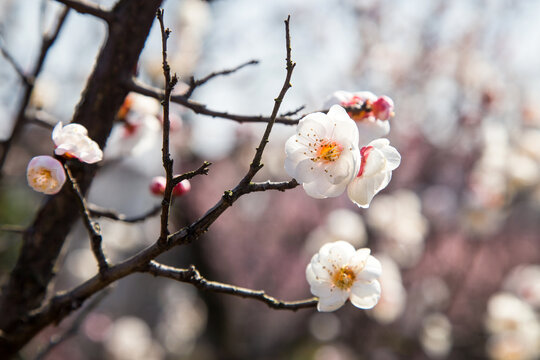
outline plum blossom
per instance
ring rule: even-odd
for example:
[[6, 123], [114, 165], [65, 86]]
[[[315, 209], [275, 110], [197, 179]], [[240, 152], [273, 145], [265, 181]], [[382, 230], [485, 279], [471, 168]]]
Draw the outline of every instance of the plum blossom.
[[382, 271], [380, 262], [374, 257], [370, 255], [370, 249], [364, 248], [357, 250], [350, 244], [344, 241], [337, 241], [323, 245], [318, 252], [312, 258], [306, 269], [306, 277], [311, 289], [312, 294], [319, 298], [317, 309], [324, 312], [334, 311], [343, 305], [348, 298], [354, 306], [363, 309], [373, 308], [377, 303], [381, 294], [381, 287], [378, 279]]
[[358, 147], [358, 129], [342, 107], [335, 105], [330, 108], [328, 114], [318, 112], [310, 114], [300, 120], [295, 134], [288, 139], [285, 146], [286, 157], [285, 164], [285, 169], [289, 175], [296, 179], [301, 184], [308, 195], [315, 198], [335, 197], [343, 193], [347, 185], [358, 172], [360, 164], [360, 153]]
[[390, 146], [387, 139], [381, 138], [371, 142], [366, 146], [362, 147], [360, 151], [361, 155], [361, 164], [357, 175], [348, 186], [347, 192], [350, 199], [357, 205], [363, 208], [367, 208], [375, 194], [376, 194], [387, 186], [391, 179], [392, 171], [398, 167], [401, 161], [401, 157], [398, 151], [394, 147]]
[[[166, 185], [166, 178], [162, 176], [155, 176], [151, 181], [150, 186], [150, 190], [153, 194], [158, 195], [163, 195], [165, 191]], [[176, 185], [173, 189], [172, 196], [180, 196], [190, 191], [191, 187], [189, 180], [185, 179]]]
[[102, 160], [103, 154], [98, 144], [89, 138], [87, 130], [83, 125], [73, 123], [63, 126], [62, 122], [59, 122], [52, 131], [52, 138], [56, 146], [55, 153], [56, 155], [68, 157], [73, 157], [83, 162], [91, 164]]
[[66, 176], [62, 164], [57, 160], [50, 156], [36, 156], [30, 160], [27, 169], [27, 178], [28, 184], [35, 190], [47, 194], [55, 194], [59, 192], [66, 180]]
[[390, 128], [389, 119], [394, 116], [394, 103], [389, 97], [385, 96], [378, 97], [371, 92], [367, 91], [355, 92], [349, 92], [340, 90], [333, 93], [325, 102], [324, 107], [327, 108], [336, 104], [346, 108], [348, 113], [352, 119], [356, 121], [359, 129], [361, 143], [367, 143], [375, 139], [388, 135]]

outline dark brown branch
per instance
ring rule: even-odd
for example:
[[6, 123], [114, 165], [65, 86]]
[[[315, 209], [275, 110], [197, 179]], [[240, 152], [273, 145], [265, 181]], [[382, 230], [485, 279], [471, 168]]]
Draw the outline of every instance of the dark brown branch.
[[1, 143], [1, 147], [2, 151], [0, 155], [0, 169], [2, 169], [8, 154], [10, 148], [13, 142], [21, 130], [25, 122], [25, 114], [34, 86], [34, 81], [39, 75], [42, 69], [46, 57], [50, 48], [56, 40], [64, 24], [69, 12], [69, 8], [65, 8], [59, 17], [55, 29], [48, 35], [44, 35], [41, 46], [40, 53], [33, 72], [28, 78], [31, 81], [25, 82], [25, 91], [19, 107], [14, 126], [10, 135], [5, 141]]
[[90, 2], [83, 0], [55, 0], [61, 3], [74, 10], [82, 14], [88, 14], [94, 16], [103, 20], [108, 23], [112, 21], [112, 13], [109, 11], [104, 9], [100, 6]]
[[277, 190], [283, 192], [286, 190], [295, 188], [300, 184], [294, 179], [289, 181], [279, 182], [272, 182], [270, 181], [254, 183], [253, 182], [249, 184], [248, 189], [249, 192], [257, 192], [271, 190]]
[[188, 180], [198, 175], [207, 175], [209, 170], [210, 162], [204, 161], [202, 165], [197, 169], [177, 176], [172, 179], [173, 181], [173, 186], [178, 184], [179, 183], [184, 180]]
[[105, 255], [102, 248], [102, 239], [101, 230], [99, 224], [91, 220], [89, 211], [85, 200], [76, 181], [71, 172], [67, 164], [64, 163], [64, 168], [67, 175], [67, 179], [71, 185], [72, 192], [76, 199], [78, 204], [84, 226], [86, 228], [90, 238], [92, 250], [98, 264], [100, 274], [103, 274], [108, 267], [109, 266]]
[[171, 159], [169, 142], [170, 130], [170, 126], [169, 109], [171, 93], [178, 79], [175, 74], [171, 79], [170, 68], [167, 59], [167, 40], [171, 32], [169, 28], [165, 28], [163, 19], [164, 9], [159, 9], [156, 13], [160, 26], [162, 41], [162, 65], [165, 83], [165, 87], [164, 95], [161, 101], [163, 109], [163, 127], [162, 150], [162, 163], [166, 173], [166, 184], [162, 202], [160, 235], [157, 243], [163, 245], [166, 241], [169, 234], [168, 228], [170, 208], [173, 188], [173, 160]]
[[0, 51], [4, 57], [12, 66], [26, 86], [30, 86], [33, 82], [33, 79], [25, 74], [24, 70], [22, 68], [19, 64], [9, 52], [5, 47], [3, 41], [2, 42], [0, 38]]
[[[270, 118], [265, 116], [260, 115], [256, 116], [232, 114], [231, 113], [212, 110], [207, 108], [206, 105], [200, 103], [192, 100], [182, 95], [171, 95], [171, 101], [186, 107], [198, 114], [204, 115], [216, 118], [222, 118], [231, 120], [242, 123], [266, 123], [270, 121]], [[147, 96], [152, 97], [159, 100], [163, 98], [163, 93], [161, 90], [145, 84], [143, 84], [135, 79], [129, 79], [124, 82], [126, 89]], [[298, 124], [299, 119], [295, 119], [286, 117], [276, 117], [275, 122], [290, 125], [294, 125]]]
[[282, 301], [266, 294], [265, 290], [254, 290], [236, 286], [208, 280], [201, 276], [198, 270], [193, 265], [188, 269], [180, 269], [168, 266], [152, 261], [145, 271], [155, 276], [164, 277], [172, 279], [181, 282], [190, 283], [202, 290], [228, 294], [244, 298], [249, 298], [264, 302], [270, 307], [275, 309], [294, 310], [305, 308], [311, 308], [316, 307], [318, 300], [314, 298], [296, 301]]
[[159, 214], [161, 209], [161, 205], [158, 205], [153, 208], [142, 214], [137, 216], [129, 217], [124, 214], [119, 213], [113, 210], [100, 207], [94, 204], [88, 203], [87, 207], [91, 216], [94, 217], [102, 217], [107, 218], [118, 221], [129, 223], [135, 223], [143, 221], [151, 217]]
[[303, 105], [292, 111], [289, 111], [280, 115], [280, 116], [284, 117], [288, 117], [291, 116], [296, 115], [301, 111], [304, 109], [305, 109], [305, 105]]
[[190, 79], [189, 88], [187, 92], [183, 96], [187, 98], [191, 97], [192, 94], [197, 87], [201, 86], [210, 80], [216, 77], [221, 76], [228, 75], [233, 73], [247, 66], [252, 65], [258, 64], [260, 62], [257, 60], [251, 60], [236, 67], [231, 69], [222, 70], [222, 71], [213, 72], [203, 78], [196, 80], [192, 76]]
[[48, 354], [56, 347], [67, 340], [76, 335], [80, 327], [86, 318], [105, 297], [109, 294], [111, 289], [109, 288], [97, 294], [95, 298], [83, 309], [79, 313], [73, 321], [69, 328], [61, 334], [53, 336], [50, 340], [46, 347], [37, 354], [34, 360], [41, 360], [45, 359]]

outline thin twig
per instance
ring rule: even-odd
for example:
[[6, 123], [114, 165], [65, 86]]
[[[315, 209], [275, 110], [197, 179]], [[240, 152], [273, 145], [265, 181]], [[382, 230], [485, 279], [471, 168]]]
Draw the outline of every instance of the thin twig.
[[210, 162], [204, 161], [202, 165], [197, 169], [180, 175], [176, 176], [172, 179], [173, 183], [173, 187], [179, 183], [184, 180], [188, 180], [198, 175], [207, 175], [209, 170]]
[[[227, 119], [242, 123], [266, 123], [270, 121], [270, 117], [259, 115], [246, 115], [232, 114], [227, 112], [211, 110], [205, 105], [190, 99], [182, 95], [171, 95], [171, 101], [188, 108], [197, 114], [205, 115], [210, 117]], [[139, 81], [135, 79], [127, 79], [124, 83], [126, 89], [147, 96], [160, 100], [163, 98], [163, 91], [147, 84], [143, 84]], [[296, 125], [300, 119], [300, 117], [296, 118], [282, 117], [276, 117], [275, 122], [290, 125]]]
[[27, 228], [23, 226], [19, 225], [3, 224], [4, 225], [0, 225], [0, 231], [2, 232], [6, 232], [24, 234], [27, 230]]
[[61, 3], [74, 10], [82, 14], [88, 14], [94, 16], [103, 20], [109, 23], [111, 22], [113, 17], [112, 12], [104, 9], [100, 6], [90, 2], [83, 0], [55, 0]]
[[186, 269], [179, 269], [161, 264], [155, 261], [151, 261], [145, 271], [155, 276], [170, 278], [180, 282], [190, 283], [203, 290], [233, 295], [245, 298], [249, 298], [261, 301], [265, 303], [270, 307], [276, 309], [296, 310], [304, 308], [312, 308], [316, 306], [318, 301], [317, 298], [313, 298], [296, 301], [282, 301], [266, 294], [265, 290], [255, 290], [208, 280], [201, 276], [198, 270], [193, 265]]
[[41, 360], [45, 359], [48, 354], [56, 347], [70, 338], [76, 335], [80, 327], [86, 318], [97, 305], [110, 293], [111, 289], [109, 288], [97, 294], [95, 298], [83, 309], [79, 312], [69, 328], [61, 334], [53, 335], [46, 347], [37, 354], [34, 360]]
[[168, 228], [170, 207], [173, 188], [173, 161], [170, 155], [169, 141], [170, 129], [169, 109], [171, 93], [178, 80], [176, 74], [171, 77], [170, 71], [170, 67], [167, 60], [167, 40], [171, 32], [169, 28], [165, 28], [163, 17], [164, 12], [163, 9], [158, 9], [157, 16], [160, 26], [162, 41], [162, 64], [165, 83], [165, 88], [164, 95], [161, 101], [163, 109], [163, 128], [162, 151], [162, 161], [166, 174], [166, 184], [162, 202], [161, 221], [160, 235], [157, 243], [162, 245], [166, 243], [169, 233]]
[[270, 190], [277, 190], [283, 192], [286, 190], [295, 188], [300, 184], [294, 179], [289, 181], [279, 182], [274, 182], [268, 181], [264, 182], [250, 183], [248, 188], [249, 193], [254, 192], [258, 192]]
[[[25, 84], [25, 91], [19, 107], [17, 116], [13, 128], [9, 137], [4, 141], [0, 143], [2, 151], [0, 155], [0, 169], [2, 169], [8, 154], [10, 148], [13, 142], [21, 130], [26, 120], [25, 112], [30, 100], [31, 95], [34, 88], [34, 81]], [[66, 7], [59, 17], [55, 29], [49, 34], [43, 36], [40, 53], [33, 72], [30, 77], [31, 79], [35, 80], [41, 72], [44, 62], [50, 48], [57, 39], [61, 29], [65, 23], [68, 14], [70, 9]]]
[[220, 76], [228, 75], [233, 73], [247, 66], [252, 65], [258, 64], [260, 62], [257, 60], [251, 60], [234, 68], [213, 72], [203, 78], [196, 80], [192, 77], [190, 78], [190, 82], [188, 91], [183, 95], [187, 98], [191, 97], [192, 94], [196, 88], [204, 84], [213, 78]]
[[42, 110], [30, 110], [25, 113], [25, 120], [26, 122], [35, 124], [39, 126], [47, 129], [52, 130], [58, 121], [55, 117], [48, 113]]
[[102, 217], [107, 218], [118, 221], [129, 223], [135, 223], [144, 221], [151, 217], [159, 214], [161, 209], [161, 205], [158, 205], [140, 215], [129, 217], [125, 214], [119, 213], [111, 209], [107, 209], [96, 205], [88, 203], [87, 207], [91, 216], [94, 217]]
[[289, 111], [280, 115], [280, 116], [284, 117], [288, 117], [291, 116], [296, 115], [306, 107], [304, 104], [296, 109], [291, 111]]
[[91, 247], [98, 264], [100, 274], [103, 275], [109, 266], [105, 255], [102, 248], [102, 238], [100, 226], [97, 222], [91, 220], [90, 214], [85, 200], [74, 177], [73, 177], [68, 165], [64, 162], [64, 167], [68, 180], [71, 184], [71, 188], [79, 206], [83, 223], [88, 232], [91, 242]]

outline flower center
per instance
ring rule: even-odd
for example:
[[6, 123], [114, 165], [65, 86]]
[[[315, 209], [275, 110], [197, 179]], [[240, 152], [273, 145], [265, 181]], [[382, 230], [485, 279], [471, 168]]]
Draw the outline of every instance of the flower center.
[[373, 146], [365, 146], [367, 147], [362, 147], [360, 151], [361, 157], [361, 163], [359, 172], [357, 176], [357, 177], [361, 177], [363, 174], [364, 173], [368, 157], [370, 153], [373, 149]]
[[55, 178], [50, 170], [43, 168], [38, 168], [40, 169], [33, 170], [31, 176], [31, 180], [35, 188], [44, 189], [50, 188], [54, 188], [58, 183], [57, 179]]
[[349, 101], [345, 101], [341, 103], [341, 106], [345, 107], [350, 117], [355, 121], [361, 121], [373, 115], [373, 105], [372, 101], [368, 99], [364, 101], [363, 99], [357, 96], [353, 96]]
[[340, 269], [334, 273], [333, 278], [333, 284], [340, 289], [345, 290], [349, 289], [353, 284], [355, 280], [356, 276], [353, 270], [348, 266], [345, 266]]
[[316, 150], [316, 157], [312, 158], [312, 161], [316, 162], [320, 160], [324, 162], [333, 162], [337, 160], [343, 150], [343, 146], [334, 141], [323, 140], [319, 144]]

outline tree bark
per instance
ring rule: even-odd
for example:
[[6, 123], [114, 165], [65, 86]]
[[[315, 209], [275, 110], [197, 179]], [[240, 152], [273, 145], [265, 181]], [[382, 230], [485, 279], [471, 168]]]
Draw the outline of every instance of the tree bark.
[[[78, 216], [77, 203], [66, 186], [60, 193], [47, 199], [23, 238], [23, 243], [18, 260], [2, 290], [0, 301], [0, 358], [7, 359], [11, 357], [44, 327], [53, 322], [58, 322], [68, 314], [58, 314], [57, 318], [38, 323], [26, 321], [31, 311], [42, 306], [49, 286], [56, 273], [55, 265], [66, 238]], [[115, 116], [128, 92], [122, 83], [132, 75], [156, 14], [162, 0], [120, 0], [112, 10], [112, 17], [109, 23], [107, 39], [101, 51], [74, 115], [73, 122], [80, 123], [88, 129], [90, 137], [103, 148], [111, 130]], [[83, 193], [86, 193], [97, 170], [96, 166], [77, 164], [72, 170]], [[73, 304], [73, 310], [83, 304]]]

